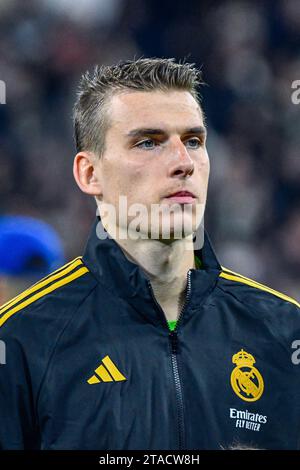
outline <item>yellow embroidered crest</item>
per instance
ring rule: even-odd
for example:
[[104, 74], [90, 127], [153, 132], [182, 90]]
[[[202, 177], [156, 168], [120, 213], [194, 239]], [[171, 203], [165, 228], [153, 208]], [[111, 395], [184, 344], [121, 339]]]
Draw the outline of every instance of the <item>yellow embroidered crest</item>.
[[260, 372], [252, 365], [256, 362], [253, 356], [242, 349], [237, 353], [232, 356], [232, 361], [236, 366], [231, 374], [231, 385], [235, 393], [244, 401], [253, 402], [259, 399], [263, 393], [264, 387], [264, 382]]

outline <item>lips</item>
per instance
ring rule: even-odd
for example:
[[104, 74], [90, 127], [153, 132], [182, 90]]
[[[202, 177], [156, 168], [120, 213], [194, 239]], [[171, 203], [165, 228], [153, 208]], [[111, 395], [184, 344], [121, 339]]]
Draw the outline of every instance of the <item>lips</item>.
[[187, 204], [192, 203], [196, 200], [196, 198], [194, 194], [188, 191], [187, 191], [183, 190], [185, 191], [180, 191], [173, 193], [165, 198], [175, 203]]
[[195, 198], [195, 195], [192, 193], [188, 191], [181, 191], [174, 193], [166, 197], [169, 197], [167, 198], [172, 197], [183, 197], [185, 196]]

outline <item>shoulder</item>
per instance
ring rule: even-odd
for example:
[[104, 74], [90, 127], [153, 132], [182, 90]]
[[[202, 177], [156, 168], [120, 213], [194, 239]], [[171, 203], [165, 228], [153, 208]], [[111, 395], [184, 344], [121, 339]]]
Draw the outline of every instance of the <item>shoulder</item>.
[[[264, 337], [272, 347], [279, 343], [282, 349], [289, 358], [289, 363], [292, 367], [294, 363], [290, 362], [290, 358], [294, 349], [298, 346], [300, 338], [300, 304], [298, 300], [247, 277], [226, 268], [222, 266], [222, 270], [219, 275], [218, 289], [221, 297], [226, 297], [225, 303], [236, 317], [242, 312], [242, 316], [241, 320], [249, 329], [249, 336], [251, 327], [260, 342]], [[230, 302], [230, 297], [234, 302]]]
[[19, 326], [31, 328], [37, 326], [47, 326], [47, 324], [54, 324], [59, 328], [67, 319], [94, 287], [97, 283], [83, 262], [82, 258], [78, 257], [42, 279], [0, 307], [0, 336], [11, 329], [18, 330]]
[[276, 309], [294, 312], [294, 314], [300, 317], [300, 303], [295, 299], [285, 294], [245, 276], [222, 266], [222, 269], [219, 276], [219, 285], [222, 289], [224, 291], [235, 296], [239, 300], [243, 303], [245, 303], [250, 306], [256, 306], [257, 308], [262, 310], [276, 307]]
[[3, 368], [3, 372], [0, 376], [2, 389], [6, 383], [21, 384], [25, 391], [30, 379], [30, 388], [36, 398], [54, 351], [63, 333], [83, 305], [85, 300], [93, 290], [97, 282], [83, 262], [81, 258], [77, 258], [41, 280], [5, 304], [0, 309], [0, 343], [4, 348], [6, 366]]

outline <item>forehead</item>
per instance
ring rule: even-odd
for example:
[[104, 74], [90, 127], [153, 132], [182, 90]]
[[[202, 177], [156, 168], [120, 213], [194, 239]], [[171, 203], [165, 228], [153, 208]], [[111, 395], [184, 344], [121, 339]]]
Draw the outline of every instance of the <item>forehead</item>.
[[112, 98], [109, 106], [110, 126], [111, 129], [128, 130], [132, 128], [143, 126], [150, 127], [172, 127], [175, 125], [178, 127], [196, 126], [203, 125], [203, 117], [202, 112], [197, 102], [189, 92], [185, 91], [156, 91], [142, 92], [130, 91], [116, 94]]

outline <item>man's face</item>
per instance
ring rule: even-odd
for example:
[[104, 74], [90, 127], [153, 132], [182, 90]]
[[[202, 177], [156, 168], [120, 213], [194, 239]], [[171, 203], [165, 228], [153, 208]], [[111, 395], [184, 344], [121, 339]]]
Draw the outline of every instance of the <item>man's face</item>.
[[[138, 220], [142, 220], [139, 231], [150, 236], [150, 228], [155, 233], [159, 232], [159, 238], [169, 238], [162, 235], [162, 227], [170, 227], [170, 239], [175, 233], [181, 232], [182, 224], [185, 223], [185, 236], [195, 231], [202, 218], [206, 200], [209, 172], [209, 160], [205, 145], [206, 137], [202, 113], [197, 103], [190, 93], [185, 91], [172, 91], [134, 92], [128, 91], [113, 96], [108, 111], [110, 125], [106, 134], [105, 150], [98, 162], [95, 170], [101, 184], [102, 193], [100, 200], [115, 207], [117, 214], [117, 226], [124, 226]], [[125, 196], [127, 208], [120, 209], [120, 196]], [[179, 194], [173, 198], [167, 197], [181, 191], [189, 191], [193, 196]], [[157, 207], [164, 208], [157, 220]], [[141, 204], [144, 208], [143, 212], [132, 204]], [[100, 213], [105, 223], [105, 218], [100, 205]], [[172, 215], [169, 210], [172, 205], [174, 210]]]

